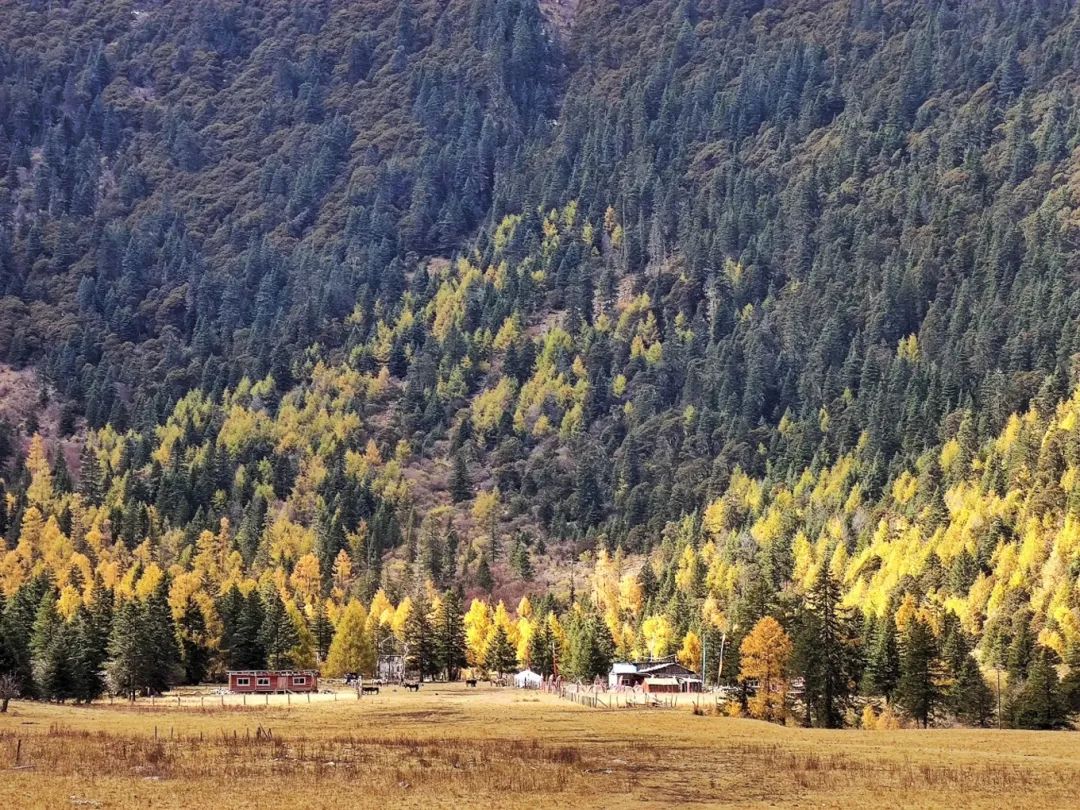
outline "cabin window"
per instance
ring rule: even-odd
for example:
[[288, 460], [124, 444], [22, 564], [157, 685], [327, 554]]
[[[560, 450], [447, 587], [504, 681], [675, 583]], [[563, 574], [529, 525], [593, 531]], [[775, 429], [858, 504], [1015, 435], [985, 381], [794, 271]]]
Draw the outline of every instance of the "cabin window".
[[297, 676], [292, 679], [293, 685], [303, 685], [307, 683], [307, 678], [304, 676]]
[[258, 677], [257, 680], [257, 686], [270, 686], [270, 679], [267, 677]]
[[236, 686], [248, 686], [250, 682], [248, 677], [238, 677], [236, 680]]

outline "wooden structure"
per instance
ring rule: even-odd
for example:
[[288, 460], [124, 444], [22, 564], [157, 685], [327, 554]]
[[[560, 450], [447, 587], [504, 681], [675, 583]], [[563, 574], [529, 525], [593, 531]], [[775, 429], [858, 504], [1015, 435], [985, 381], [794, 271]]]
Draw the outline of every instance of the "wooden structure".
[[[608, 687], [613, 689], [623, 687], [640, 688], [647, 692], [701, 692], [702, 683], [697, 673], [678, 663], [674, 656], [666, 658], [643, 661], [617, 662], [613, 665], [608, 678]], [[654, 681], [652, 689], [647, 688], [650, 681]], [[675, 688], [668, 681], [674, 682]]]
[[310, 670], [242, 670], [228, 672], [229, 690], [234, 693], [253, 693], [257, 694], [280, 693], [301, 693], [318, 691], [318, 672]]
[[683, 691], [680, 683], [678, 679], [673, 677], [646, 677], [642, 685], [643, 691], [648, 694], [665, 693], [678, 693]]
[[376, 672], [376, 678], [386, 683], [402, 683], [405, 678], [405, 656], [398, 646], [396, 639], [392, 635], [380, 641]]

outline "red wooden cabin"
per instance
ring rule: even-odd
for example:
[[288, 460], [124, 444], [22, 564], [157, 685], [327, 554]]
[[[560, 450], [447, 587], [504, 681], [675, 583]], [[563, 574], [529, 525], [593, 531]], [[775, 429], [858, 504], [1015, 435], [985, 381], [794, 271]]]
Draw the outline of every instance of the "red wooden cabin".
[[260, 693], [313, 692], [318, 691], [318, 673], [310, 670], [299, 671], [283, 670], [241, 670], [243, 671], [228, 671], [229, 687], [230, 691], [236, 693]]

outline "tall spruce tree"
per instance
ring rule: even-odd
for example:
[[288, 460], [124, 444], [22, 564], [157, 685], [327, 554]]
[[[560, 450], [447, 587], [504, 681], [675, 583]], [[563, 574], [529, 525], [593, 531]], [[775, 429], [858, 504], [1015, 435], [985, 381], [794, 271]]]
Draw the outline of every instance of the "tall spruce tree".
[[1068, 720], [1068, 712], [1060, 687], [1059, 677], [1052, 660], [1053, 653], [1045, 647], [1039, 646], [1034, 653], [1027, 679], [1019, 687], [1014, 687], [1004, 714], [1009, 725], [1014, 728], [1039, 729], [1052, 729], [1066, 727]]
[[166, 691], [181, 680], [183, 676], [180, 648], [170, 605], [168, 601], [169, 581], [166, 576], [151, 593], [142, 606], [141, 615], [140, 640], [144, 648], [143, 685], [152, 693], [160, 694]]
[[875, 623], [866, 655], [866, 662], [860, 687], [863, 694], [869, 696], [881, 696], [890, 700], [899, 681], [900, 669], [900, 652], [894, 615], [886, 614]]
[[291, 651], [297, 645], [298, 637], [297, 629], [287, 612], [283, 601], [275, 588], [264, 596], [263, 619], [258, 632], [259, 643], [264, 653], [267, 666], [273, 670], [291, 667]]
[[106, 669], [111, 688], [115, 693], [126, 695], [132, 702], [145, 683], [146, 660], [148, 653], [143, 632], [143, 614], [137, 601], [133, 599], [127, 599], [115, 610], [108, 645], [108, 658]]
[[210, 665], [211, 651], [205, 616], [202, 609], [197, 602], [191, 599], [186, 606], [177, 624], [180, 648], [181, 663], [184, 673], [184, 684], [198, 684], [205, 679]]
[[457, 591], [449, 590], [444, 594], [435, 616], [433, 624], [433, 654], [435, 667], [442, 672], [448, 681], [457, 680], [460, 670], [466, 663], [465, 633], [461, 598]]
[[502, 675], [514, 671], [517, 665], [517, 656], [512, 644], [509, 639], [505, 630], [501, 625], [497, 625], [488, 641], [484, 651], [484, 665], [489, 671]]
[[930, 724], [942, 700], [940, 682], [942, 677], [936, 638], [928, 623], [919, 617], [914, 617], [907, 628], [902, 642], [900, 675], [895, 694], [896, 703], [925, 728]]
[[850, 615], [840, 604], [842, 594], [839, 583], [829, 570], [827, 564], [822, 564], [800, 615], [795, 634], [794, 665], [804, 679], [804, 699], [808, 716], [814, 724], [828, 728], [840, 728], [843, 724], [843, 713], [856, 686], [857, 663], [855, 657], [858, 653], [856, 638]]
[[403, 629], [403, 641], [405, 648], [405, 665], [407, 672], [423, 679], [434, 675], [436, 671], [434, 641], [429, 615], [429, 604], [422, 594], [418, 594], [414, 599]]

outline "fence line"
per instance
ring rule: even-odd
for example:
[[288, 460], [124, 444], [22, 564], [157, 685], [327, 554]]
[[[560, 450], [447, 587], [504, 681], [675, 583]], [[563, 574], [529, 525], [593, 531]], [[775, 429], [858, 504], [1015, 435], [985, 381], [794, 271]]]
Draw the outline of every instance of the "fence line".
[[679, 693], [649, 693], [630, 690], [602, 690], [595, 688], [585, 688], [576, 684], [553, 683], [544, 685], [541, 689], [562, 699], [594, 709], [641, 708], [678, 708]]

